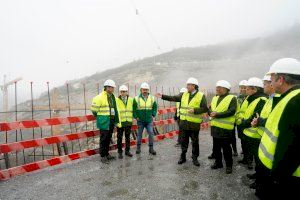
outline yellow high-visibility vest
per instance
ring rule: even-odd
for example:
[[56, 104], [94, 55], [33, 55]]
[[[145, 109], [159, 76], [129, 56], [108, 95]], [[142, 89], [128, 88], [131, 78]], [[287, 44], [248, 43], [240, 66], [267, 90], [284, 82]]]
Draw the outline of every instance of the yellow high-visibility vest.
[[236, 124], [239, 125], [240, 125], [242, 120], [244, 117], [246, 111], [249, 105], [249, 103], [247, 99], [248, 99], [248, 95], [243, 102], [241, 106], [238, 106], [238, 111], [236, 113]]
[[133, 98], [129, 97], [127, 99], [127, 104], [125, 105], [123, 101], [119, 98], [116, 99], [117, 106], [120, 116], [120, 121], [123, 122], [132, 122], [133, 120]]
[[176, 102], [176, 110], [177, 108], [176, 116], [179, 117], [180, 115], [180, 102]]
[[[244, 119], [246, 120], [250, 118], [254, 113], [254, 111], [256, 107], [260, 100], [268, 101], [266, 97], [259, 97], [257, 98], [253, 101], [251, 102], [246, 111], [244, 115]], [[261, 137], [258, 132], [258, 128], [256, 127], [252, 127], [244, 129], [243, 133], [247, 136], [253, 138], [255, 138], [260, 139]]]
[[199, 108], [201, 104], [202, 99], [204, 95], [203, 93], [199, 92], [197, 92], [191, 100], [189, 103], [190, 92], [184, 92], [181, 99], [180, 116], [180, 120], [184, 120], [195, 123], [201, 123], [202, 121], [202, 114], [194, 114], [188, 113], [188, 109], [192, 109]]
[[[299, 94], [300, 94], [300, 89], [298, 89], [293, 91], [288, 94], [282, 99], [278, 103], [271, 112], [268, 117], [265, 126], [264, 132], [262, 137], [261, 140], [259, 148], [258, 153], [259, 158], [264, 165], [265, 166], [269, 169], [272, 169], [273, 165], [274, 157], [276, 150], [278, 136], [281, 134], [278, 128], [281, 117], [284, 110], [286, 106], [292, 98]], [[293, 176], [300, 177], [300, 164], [293, 174]]]
[[155, 101], [155, 98], [151, 95], [149, 95], [146, 102], [144, 101], [142, 97], [138, 96], [135, 97], [135, 99], [137, 103], [137, 110], [151, 110], [153, 109], [153, 105]]
[[[218, 103], [219, 96], [214, 96], [211, 103], [211, 108], [212, 112], [223, 112], [227, 111], [232, 100], [232, 99], [236, 97], [233, 95], [228, 95], [217, 105], [217, 101]], [[232, 130], [234, 129], [235, 121], [235, 115], [232, 115], [232, 116], [224, 118], [213, 118], [210, 123], [211, 125], [217, 127], [228, 130]]]
[[91, 107], [91, 111], [97, 113], [97, 115], [108, 116], [110, 115], [110, 109], [108, 101], [107, 96], [108, 95], [106, 91], [103, 91], [98, 95], [93, 98]]

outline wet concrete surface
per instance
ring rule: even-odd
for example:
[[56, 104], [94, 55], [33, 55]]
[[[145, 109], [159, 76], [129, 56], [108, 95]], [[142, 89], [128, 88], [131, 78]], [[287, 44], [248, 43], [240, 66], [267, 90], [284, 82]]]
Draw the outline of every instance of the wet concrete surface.
[[[242, 166], [237, 164], [237, 160], [241, 157], [234, 157], [234, 163], [233, 174], [229, 175], [225, 174], [225, 168], [211, 171], [210, 166], [213, 162], [206, 157], [211, 153], [212, 141], [210, 134], [207, 132], [200, 132], [200, 155], [199, 159], [201, 166], [197, 167], [192, 164], [191, 153], [191, 148], [189, 148], [188, 159], [187, 163], [178, 166], [177, 162], [180, 154], [180, 148], [175, 148], [176, 139], [166, 139], [155, 144], [155, 148], [158, 154], [155, 156], [149, 156], [147, 145], [143, 145], [142, 154], [131, 158], [126, 157], [122, 160], [114, 160], [109, 165], [100, 163], [100, 157], [97, 155], [87, 158], [21, 176], [16, 177], [8, 181], [0, 182], [0, 199], [6, 200], [13, 199], [112, 199], [186, 199], [210, 199], [214, 200], [221, 199], [255, 199], [254, 190], [250, 190], [248, 186], [251, 182], [244, 176], [248, 173], [253, 173]], [[132, 152], [135, 153], [135, 148], [132, 148]], [[111, 153], [116, 156], [116, 151]]]

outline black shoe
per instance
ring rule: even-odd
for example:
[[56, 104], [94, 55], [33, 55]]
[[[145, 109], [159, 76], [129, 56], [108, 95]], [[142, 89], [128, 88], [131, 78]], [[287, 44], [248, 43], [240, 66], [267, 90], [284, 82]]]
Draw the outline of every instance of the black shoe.
[[211, 169], [216, 169], [223, 168], [223, 165], [221, 164], [214, 163], [211, 167]]
[[200, 164], [197, 158], [193, 158], [193, 164], [196, 166], [200, 166]]
[[180, 143], [176, 143], [175, 146], [176, 147], [180, 147], [181, 146]]
[[253, 169], [253, 167], [252, 163], [248, 163], [247, 166], [248, 169], [251, 170]]
[[119, 159], [123, 159], [123, 157], [122, 153], [119, 153], [118, 157]]
[[101, 162], [105, 164], [109, 164], [109, 161], [107, 157], [101, 157]]
[[208, 159], [215, 159], [214, 155], [212, 154], [208, 156]]
[[239, 160], [238, 163], [246, 165], [247, 163], [247, 161], [243, 159], [241, 160]]
[[232, 167], [226, 167], [226, 174], [231, 174], [232, 172]]
[[257, 187], [257, 186], [256, 182], [251, 183], [249, 186], [251, 189], [256, 189]]
[[256, 179], [256, 173], [252, 173], [254, 174], [249, 174], [245, 175], [248, 177], [246, 178], [252, 179], [250, 180]]
[[136, 152], [136, 154], [140, 154], [141, 153], [141, 149], [140, 146], [138, 146]]
[[116, 157], [109, 155], [107, 157], [108, 160], [112, 160], [116, 159]]
[[237, 157], [238, 155], [237, 151], [236, 153], [235, 151], [233, 154], [234, 157]]
[[126, 154], [125, 155], [129, 157], [133, 157], [133, 153], [132, 155], [129, 151], [124, 153]]
[[152, 148], [149, 149], [149, 154], [156, 155], [156, 151]]
[[186, 156], [185, 155], [181, 155], [180, 160], [178, 162], [179, 166], [180, 165], [186, 162]]

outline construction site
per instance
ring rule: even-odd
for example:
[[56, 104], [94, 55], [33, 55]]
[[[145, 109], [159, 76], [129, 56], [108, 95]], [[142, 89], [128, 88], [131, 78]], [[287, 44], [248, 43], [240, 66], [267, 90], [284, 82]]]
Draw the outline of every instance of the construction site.
[[195, 0], [185, 1], [159, 0], [134, 0], [44, 1], [30, 0], [24, 1], [0, 2], [0, 26], [4, 28], [0, 35], [0, 200], [25, 199], [162, 199], [231, 199], [275, 199], [280, 197], [298, 200], [297, 190], [300, 186], [299, 134], [300, 90], [300, 25], [299, 2], [295, 0], [280, 1], [225, 1]]

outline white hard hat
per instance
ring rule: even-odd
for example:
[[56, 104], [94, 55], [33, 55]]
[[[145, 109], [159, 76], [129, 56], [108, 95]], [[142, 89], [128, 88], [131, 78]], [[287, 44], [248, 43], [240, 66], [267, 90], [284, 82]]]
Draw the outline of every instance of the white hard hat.
[[263, 77], [263, 81], [267, 81], [271, 82], [271, 76], [270, 75], [266, 75]]
[[241, 82], [240, 80], [239, 86], [246, 86], [247, 84], [247, 80], [242, 80]]
[[231, 86], [229, 82], [225, 80], [219, 80], [218, 82], [217, 80], [216, 87], [220, 87], [227, 88], [229, 91], [231, 88]]
[[141, 84], [140, 88], [143, 89], [148, 89], [149, 91], [150, 88], [148, 84], [148, 83], [145, 82]]
[[128, 87], [125, 85], [121, 85], [119, 89], [119, 91], [128, 91]]
[[269, 75], [275, 73], [289, 74], [296, 75], [300, 75], [300, 62], [297, 60], [293, 58], [283, 58], [278, 60], [272, 64], [268, 73], [267, 74]]
[[253, 86], [263, 88], [263, 81], [260, 79], [256, 77], [254, 77], [250, 78], [247, 82], [247, 85], [245, 86]]
[[181, 88], [180, 91], [180, 93], [184, 93], [188, 91], [187, 90], [186, 88]]
[[188, 79], [186, 83], [187, 84], [193, 84], [198, 86], [198, 80], [195, 78], [192, 77]]
[[108, 86], [113, 87], [115, 88], [116, 86], [115, 82], [113, 80], [109, 79], [104, 82], [104, 86]]

